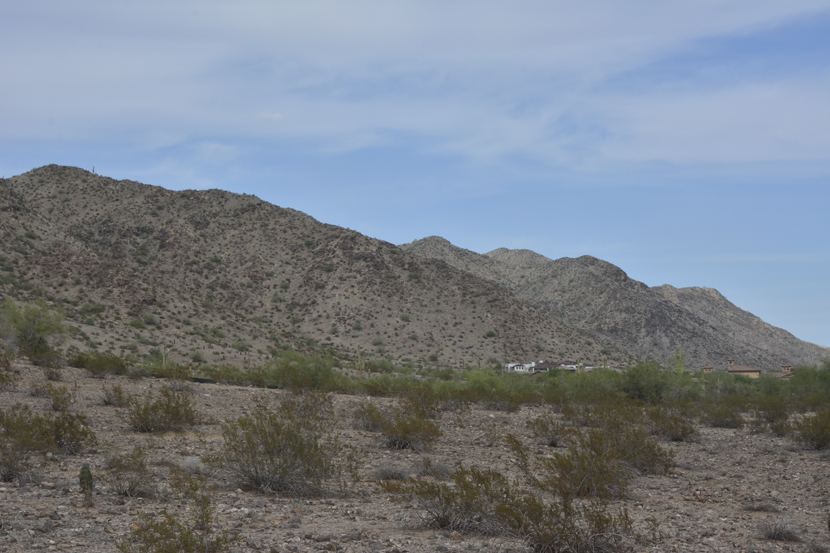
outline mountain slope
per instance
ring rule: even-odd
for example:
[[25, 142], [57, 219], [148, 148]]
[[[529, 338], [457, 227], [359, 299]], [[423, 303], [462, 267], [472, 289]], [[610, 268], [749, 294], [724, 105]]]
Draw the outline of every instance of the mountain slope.
[[637, 357], [665, 362], [673, 358], [677, 347], [685, 353], [688, 366], [725, 366], [727, 358], [768, 370], [778, 369], [782, 364], [816, 363], [830, 355], [830, 349], [801, 341], [784, 330], [773, 327], [751, 314], [736, 307], [714, 290], [696, 288], [679, 290], [669, 286], [651, 288], [630, 278], [618, 267], [590, 256], [552, 260], [528, 250], [498, 249], [483, 255], [456, 247], [440, 237], [430, 237], [400, 247], [408, 251], [425, 257], [438, 258], [501, 286], [556, 320], [582, 329], [604, 343], [608, 343]]
[[250, 196], [214, 190], [176, 192], [131, 181], [118, 181], [71, 167], [47, 166], [0, 182], [0, 230], [3, 277], [0, 294], [28, 301], [40, 297], [62, 306], [78, 330], [73, 340], [80, 346], [139, 354], [162, 348], [176, 360], [201, 356], [211, 363], [261, 361], [275, 348], [339, 351], [352, 356], [359, 348], [371, 358], [387, 357], [398, 363], [468, 365], [516, 359], [575, 358], [598, 362], [609, 352], [585, 335], [547, 317], [494, 284], [461, 271], [440, 260], [430, 260], [407, 253], [393, 245], [339, 227], [323, 224], [300, 212], [278, 207]]

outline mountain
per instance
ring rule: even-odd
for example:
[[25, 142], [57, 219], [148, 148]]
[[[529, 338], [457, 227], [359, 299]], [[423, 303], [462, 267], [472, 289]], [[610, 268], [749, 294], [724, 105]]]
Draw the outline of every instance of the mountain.
[[753, 365], [766, 370], [778, 369], [785, 364], [814, 364], [830, 356], [830, 349], [799, 340], [787, 331], [774, 327], [731, 303], [712, 288], [690, 288], [678, 289], [668, 285], [651, 287], [630, 278], [619, 267], [590, 256], [552, 260], [529, 250], [498, 249], [483, 255], [456, 247], [441, 237], [429, 237], [400, 247], [404, 250], [431, 259], [437, 259], [499, 285], [558, 322], [581, 329], [599, 341], [613, 346], [638, 358], [668, 362], [674, 358], [677, 348], [686, 354], [687, 367], [713, 366], [725, 369], [727, 358], [734, 358], [738, 364]]
[[138, 356], [160, 350], [178, 362], [193, 358], [213, 363], [260, 363], [280, 348], [333, 353], [349, 359], [357, 353], [396, 364], [470, 366], [515, 360], [549, 359], [628, 362], [631, 357], [545, 315], [497, 285], [437, 259], [426, 259], [350, 230], [318, 222], [304, 213], [270, 204], [255, 197], [220, 191], [173, 191], [128, 180], [114, 180], [76, 168], [51, 165], [0, 181], [0, 296], [29, 302], [41, 298], [65, 312], [73, 330], [69, 345]]

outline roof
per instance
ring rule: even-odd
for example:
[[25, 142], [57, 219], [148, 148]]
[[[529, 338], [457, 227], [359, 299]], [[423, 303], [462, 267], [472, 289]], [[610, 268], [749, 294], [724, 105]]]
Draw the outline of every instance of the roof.
[[730, 369], [728, 369], [728, 372], [761, 372], [761, 369], [745, 365], [741, 365]]

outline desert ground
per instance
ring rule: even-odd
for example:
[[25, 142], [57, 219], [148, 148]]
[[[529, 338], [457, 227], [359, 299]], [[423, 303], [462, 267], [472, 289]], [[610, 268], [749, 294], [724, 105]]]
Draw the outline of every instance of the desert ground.
[[[128, 393], [137, 396], [162, 389], [167, 381], [151, 378], [132, 380], [125, 377], [92, 378], [84, 369], [64, 368], [60, 385], [64, 385], [75, 395], [70, 410], [85, 414], [99, 444], [82, 455], [38, 455], [31, 482], [0, 482], [0, 552], [24, 552], [36, 550], [116, 551], [116, 543], [130, 533], [141, 513], [158, 514], [163, 508], [174, 514], [188, 507], [171, 495], [168, 480], [171, 467], [178, 466], [195, 473], [207, 474], [215, 489], [213, 500], [219, 525], [232, 533], [231, 551], [299, 552], [316, 551], [371, 552], [521, 552], [525, 545], [516, 539], [442, 531], [426, 527], [416, 504], [394, 502], [376, 486], [381, 473], [417, 474], [426, 455], [436, 467], [451, 470], [459, 464], [491, 468], [515, 475], [515, 460], [503, 438], [508, 432], [520, 438], [538, 456], [550, 455], [553, 449], [536, 441], [525, 422], [547, 411], [545, 406], [525, 406], [513, 414], [474, 408], [441, 414], [442, 436], [428, 453], [386, 449], [375, 433], [353, 429], [350, 413], [364, 398], [335, 394], [335, 430], [342, 440], [364, 451], [359, 464], [360, 482], [350, 481], [344, 491], [331, 484], [321, 497], [299, 498], [248, 491], [200, 461], [203, 455], [220, 452], [222, 422], [248, 415], [257, 403], [275, 404], [286, 391], [209, 383], [189, 383], [193, 401], [203, 421], [187, 432], [152, 435], [131, 431], [125, 408], [102, 405], [103, 386], [119, 385]], [[668, 475], [636, 477], [626, 499], [613, 502], [613, 508], [625, 507], [637, 522], [654, 516], [664, 537], [647, 551], [723, 552], [827, 551], [830, 546], [828, 469], [830, 458], [825, 452], [807, 450], [790, 439], [746, 430], [702, 428], [693, 442], [661, 442], [676, 453], [676, 468]], [[127, 497], [115, 494], [107, 482], [108, 458], [115, 452], [127, 451], [137, 444], [147, 447], [156, 492], [153, 497]], [[22, 403], [37, 411], [49, 410], [49, 399], [30, 395], [31, 388], [46, 379], [41, 369], [16, 360], [13, 367], [22, 377], [17, 388], [0, 392], [0, 410]], [[760, 524], [785, 520], [802, 541], [774, 541], [761, 536]], [[90, 463], [95, 485], [91, 506], [86, 506], [79, 485], [79, 472], [83, 463]], [[389, 398], [370, 398], [374, 402], [389, 404]]]

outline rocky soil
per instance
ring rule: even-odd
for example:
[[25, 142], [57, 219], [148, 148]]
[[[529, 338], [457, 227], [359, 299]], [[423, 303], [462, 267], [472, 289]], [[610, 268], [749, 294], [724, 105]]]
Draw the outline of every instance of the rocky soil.
[[[167, 477], [171, 466], [213, 474], [199, 456], [220, 451], [221, 422], [249, 414], [257, 401], [273, 404], [285, 392], [214, 384], [192, 384], [193, 400], [205, 422], [191, 431], [153, 436], [130, 431], [125, 409], [102, 405], [102, 387], [117, 384], [130, 394], [141, 395], [167, 385], [163, 380], [94, 379], [82, 370], [68, 368], [63, 370], [63, 382], [77, 397], [72, 409], [86, 414], [100, 444], [84, 455], [39, 457], [33, 483], [0, 483], [0, 552], [26, 552], [35, 550], [114, 551], [117, 540], [128, 534], [141, 513], [158, 513], [164, 508], [179, 516], [186, 507], [170, 497]], [[830, 495], [827, 480], [830, 459], [826, 453], [805, 450], [790, 440], [743, 430], [701, 428], [698, 439], [691, 443], [664, 443], [676, 453], [677, 468], [671, 475], [637, 477], [627, 498], [614, 506], [626, 508], [637, 521], [655, 516], [666, 538], [651, 550], [692, 552], [729, 551], [826, 551], [830, 544], [827, 517]], [[506, 538], [450, 533], [425, 527], [415, 505], [393, 502], [375, 487], [379, 472], [394, 470], [413, 475], [424, 455], [409, 451], [391, 451], [381, 446], [376, 434], [352, 429], [349, 415], [362, 398], [336, 395], [337, 432], [345, 441], [365, 450], [360, 469], [362, 482], [350, 483], [345, 495], [332, 487], [323, 497], [302, 499], [242, 491], [237, 483], [213, 475], [218, 522], [235, 536], [231, 551], [456, 552], [469, 551], [522, 552], [522, 543]], [[551, 455], [552, 449], [535, 443], [524, 423], [544, 411], [545, 407], [527, 407], [510, 414], [479, 409], [442, 414], [442, 436], [428, 455], [435, 465], [449, 470], [460, 464], [487, 467], [513, 475], [515, 465], [502, 437], [509, 432], [521, 438], [538, 455]], [[115, 495], [106, 481], [106, 460], [112, 452], [129, 450], [135, 443], [148, 446], [158, 494], [151, 498], [131, 498]], [[17, 389], [0, 392], [0, 410], [22, 402], [39, 411], [48, 409], [48, 399], [30, 396], [29, 390], [44, 379], [41, 369], [24, 364], [16, 364], [23, 378]], [[803, 541], [781, 542], [763, 539], [758, 531], [761, 523], [787, 519]], [[90, 463], [96, 484], [93, 507], [85, 507], [78, 483], [79, 469], [84, 462]], [[379, 403], [389, 403], [390, 399], [374, 398]]]

